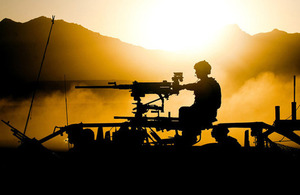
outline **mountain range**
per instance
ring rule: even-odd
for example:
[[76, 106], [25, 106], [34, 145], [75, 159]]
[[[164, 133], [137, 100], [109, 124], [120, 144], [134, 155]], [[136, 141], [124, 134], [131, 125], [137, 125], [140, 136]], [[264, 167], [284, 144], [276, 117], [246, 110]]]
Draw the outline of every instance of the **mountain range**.
[[[224, 64], [231, 63], [231, 65], [226, 65], [230, 70], [231, 75], [243, 75], [246, 79], [253, 77], [262, 72], [272, 72], [279, 75], [298, 74], [300, 73], [300, 34], [298, 33], [291, 34], [275, 29], [273, 31], [265, 33], [261, 33], [251, 36], [236, 29], [229, 35], [230, 37], [224, 39], [228, 41], [224, 44], [226, 50], [231, 52], [227, 56], [230, 59]], [[226, 55], [223, 49], [221, 56]]]
[[[70, 23], [60, 20], [56, 20], [52, 32], [40, 80], [47, 81], [62, 81], [65, 74], [69, 80], [153, 80], [169, 79], [174, 71], [184, 71], [192, 68], [193, 64], [199, 60], [207, 59], [218, 71], [217, 75], [221, 75], [220, 79], [224, 86], [230, 85], [237, 89], [247, 80], [258, 75], [262, 72], [272, 72], [277, 75], [290, 76], [294, 74], [300, 74], [300, 33], [291, 34], [275, 29], [270, 32], [257, 34], [252, 36], [244, 32], [236, 25], [229, 25], [221, 31], [219, 36], [210, 47], [204, 50], [187, 53], [176, 53], [159, 50], [151, 50], [123, 42], [118, 39], [102, 35], [91, 31], [78, 24]], [[19, 95], [29, 89], [25, 87], [36, 79], [47, 39], [52, 19], [44, 17], [40, 17], [24, 23], [15, 22], [9, 19], [3, 19], [0, 23], [0, 64], [1, 70], [0, 77], [2, 88], [2, 97], [11, 94]]]

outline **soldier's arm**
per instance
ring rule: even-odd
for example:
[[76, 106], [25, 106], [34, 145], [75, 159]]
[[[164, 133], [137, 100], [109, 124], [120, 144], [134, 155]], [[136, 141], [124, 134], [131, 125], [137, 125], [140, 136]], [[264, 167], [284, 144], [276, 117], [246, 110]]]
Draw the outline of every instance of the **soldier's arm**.
[[194, 90], [196, 89], [196, 83], [192, 83], [190, 84], [186, 84], [181, 86], [181, 89]]

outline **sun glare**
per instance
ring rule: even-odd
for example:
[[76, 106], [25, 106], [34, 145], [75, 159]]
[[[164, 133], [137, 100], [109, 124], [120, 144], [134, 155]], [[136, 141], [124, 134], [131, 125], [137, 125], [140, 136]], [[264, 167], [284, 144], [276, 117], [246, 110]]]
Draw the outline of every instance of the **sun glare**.
[[211, 40], [220, 28], [233, 22], [230, 10], [228, 6], [220, 1], [210, 0], [212, 1], [171, 1], [167, 0], [159, 3], [153, 8], [148, 20], [146, 23], [147, 29], [145, 29], [146, 38], [145, 47], [153, 49], [161, 49], [174, 51], [201, 48]]

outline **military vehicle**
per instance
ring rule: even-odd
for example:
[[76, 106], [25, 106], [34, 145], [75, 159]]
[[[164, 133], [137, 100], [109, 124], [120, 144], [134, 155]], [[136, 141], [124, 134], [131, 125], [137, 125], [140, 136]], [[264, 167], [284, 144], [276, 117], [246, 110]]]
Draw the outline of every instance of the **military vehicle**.
[[[77, 89], [110, 89], [129, 90], [136, 106], [133, 110], [133, 116], [115, 116], [114, 119], [122, 119], [124, 122], [106, 123], [84, 123], [72, 124], [61, 127], [56, 127], [55, 131], [49, 135], [41, 139], [30, 138], [15, 128], [8, 122], [2, 121], [11, 128], [13, 135], [17, 137], [21, 142], [20, 148], [36, 152], [43, 153], [48, 150], [41, 144], [63, 133], [67, 133], [69, 143], [73, 145], [70, 151], [87, 152], [92, 152], [95, 156], [104, 151], [168, 151], [195, 150], [185, 145], [184, 138], [182, 133], [185, 129], [178, 117], [162, 117], [160, 112], [164, 112], [164, 101], [168, 99], [171, 95], [179, 95], [180, 84], [183, 80], [183, 74], [177, 71], [172, 78], [172, 82], [165, 81], [159, 82], [139, 82], [135, 81], [131, 84], [122, 85], [118, 85], [114, 82], [106, 86], [76, 86]], [[233, 128], [246, 129], [245, 134], [245, 144], [243, 149], [255, 148], [257, 150], [261, 150], [278, 148], [278, 145], [269, 138], [269, 135], [275, 132], [284, 136], [296, 143], [300, 145], [300, 138], [294, 131], [300, 130], [300, 121], [296, 117], [296, 101], [292, 102], [292, 114], [291, 120], [280, 120], [280, 109], [277, 105], [275, 108], [275, 121], [272, 125], [262, 122], [220, 123], [206, 127], [206, 129], [215, 129], [213, 130]], [[158, 98], [146, 103], [141, 102], [141, 98], [149, 94], [156, 94]], [[170, 131], [174, 131], [174, 137], [170, 138], [161, 138], [158, 134], [159, 131], [165, 132]], [[248, 129], [250, 129], [250, 135], [255, 138], [255, 146], [250, 148], [249, 141], [249, 133]], [[147, 112], [153, 112], [158, 115], [155, 117], [147, 117]], [[199, 129], [195, 123], [195, 129], [200, 137], [201, 133], [204, 129]], [[95, 137], [92, 128], [97, 128], [97, 136]], [[160, 104], [154, 104], [160, 101]], [[103, 131], [108, 128], [110, 130]]]

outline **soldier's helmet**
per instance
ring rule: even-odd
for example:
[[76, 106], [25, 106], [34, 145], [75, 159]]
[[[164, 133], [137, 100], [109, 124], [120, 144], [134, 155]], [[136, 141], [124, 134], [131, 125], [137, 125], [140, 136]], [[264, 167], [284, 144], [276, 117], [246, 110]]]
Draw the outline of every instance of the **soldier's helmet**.
[[217, 126], [216, 128], [215, 126], [211, 132], [212, 137], [216, 138], [225, 137], [226, 137], [229, 132], [228, 128], [224, 127], [219, 127]]
[[199, 71], [203, 73], [210, 74], [211, 72], [211, 66], [208, 62], [204, 60], [205, 61], [201, 61], [197, 63], [194, 65], [194, 69]]

